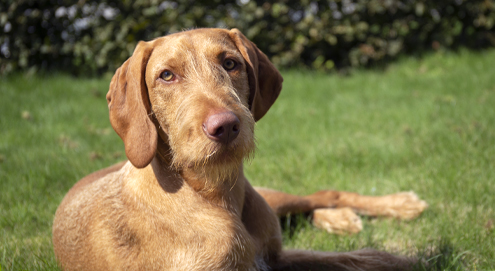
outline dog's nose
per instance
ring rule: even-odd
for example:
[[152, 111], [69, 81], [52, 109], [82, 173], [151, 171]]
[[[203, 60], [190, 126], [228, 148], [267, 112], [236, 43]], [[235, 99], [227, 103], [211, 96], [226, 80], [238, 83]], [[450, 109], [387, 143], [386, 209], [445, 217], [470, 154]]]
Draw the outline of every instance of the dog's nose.
[[232, 112], [221, 112], [209, 116], [206, 121], [203, 125], [203, 129], [206, 135], [212, 140], [220, 142], [227, 144], [234, 140], [238, 136], [240, 129], [240, 122], [236, 115]]

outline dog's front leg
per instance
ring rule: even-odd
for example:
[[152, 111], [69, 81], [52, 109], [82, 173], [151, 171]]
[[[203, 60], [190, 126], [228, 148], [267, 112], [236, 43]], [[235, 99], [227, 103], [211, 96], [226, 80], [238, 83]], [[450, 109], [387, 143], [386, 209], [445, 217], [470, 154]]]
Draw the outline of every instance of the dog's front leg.
[[308, 212], [321, 208], [341, 208], [348, 207], [360, 214], [371, 216], [385, 216], [394, 217], [402, 219], [411, 219], [420, 215], [428, 206], [426, 202], [422, 200], [413, 192], [404, 192], [382, 196], [366, 196], [350, 192], [330, 190], [323, 190], [307, 196], [297, 196], [270, 189], [262, 188], [256, 188], [256, 190], [267, 202], [279, 217], [287, 215]]
[[366, 196], [355, 193], [341, 191], [323, 190], [305, 197], [303, 198], [310, 200], [315, 206], [324, 207], [333, 207], [342, 208], [347, 207], [351, 208], [356, 212], [363, 215], [372, 216], [384, 216], [393, 217], [401, 219], [412, 219], [420, 215], [428, 206], [426, 202], [422, 200], [413, 192], [404, 192], [382, 196]]
[[362, 228], [362, 224], [360, 219], [354, 212], [364, 215], [375, 216], [385, 216], [394, 217], [402, 219], [411, 219], [420, 215], [428, 206], [425, 202], [421, 200], [412, 192], [405, 192], [383, 196], [365, 196], [350, 192], [329, 190], [325, 190], [306, 196], [297, 196], [270, 189], [262, 188], [256, 188], [256, 190], [265, 200], [279, 217], [285, 216], [290, 214], [307, 213], [312, 212], [313, 224], [332, 233], [354, 233], [359, 232]]
[[256, 190], [265, 200], [276, 214], [280, 217], [286, 216], [290, 214], [308, 213], [312, 212], [312, 220], [314, 225], [331, 233], [341, 234], [350, 233], [356, 233], [362, 230], [362, 222], [359, 216], [357, 216], [351, 208], [331, 208], [336, 206], [338, 201], [338, 191], [333, 194], [327, 193], [323, 195], [319, 193], [304, 197], [293, 195], [270, 189], [256, 187]]

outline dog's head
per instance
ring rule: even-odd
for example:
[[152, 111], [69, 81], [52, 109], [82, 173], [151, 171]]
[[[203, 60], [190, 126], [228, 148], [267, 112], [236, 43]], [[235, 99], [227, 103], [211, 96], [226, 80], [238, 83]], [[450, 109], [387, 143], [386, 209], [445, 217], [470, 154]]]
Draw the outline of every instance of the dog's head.
[[191, 167], [222, 163], [237, 163], [254, 150], [254, 122], [263, 117], [279, 95], [282, 85], [282, 77], [266, 56], [237, 29], [228, 30], [220, 29], [198, 29], [169, 35], [149, 42], [140, 42], [132, 55], [116, 72], [112, 79], [107, 97], [112, 126], [124, 142], [127, 157], [134, 166], [140, 168], [147, 166], [156, 154], [158, 140], [163, 140], [169, 147], [172, 164], [177, 167]]

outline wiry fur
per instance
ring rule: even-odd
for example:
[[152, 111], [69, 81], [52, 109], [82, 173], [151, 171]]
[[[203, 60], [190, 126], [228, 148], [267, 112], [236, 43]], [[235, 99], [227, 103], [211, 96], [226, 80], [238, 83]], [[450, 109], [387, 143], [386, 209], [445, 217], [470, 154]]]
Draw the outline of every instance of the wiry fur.
[[[167, 106], [153, 105], [153, 111], [159, 123], [163, 125], [161, 120], [171, 119], [174, 125], [168, 127], [167, 134], [172, 166], [178, 169], [186, 167], [192, 170], [209, 184], [209, 189], [215, 188], [221, 181], [228, 180], [237, 173], [242, 162], [251, 156], [255, 149], [254, 137], [245, 135], [252, 135], [254, 131], [254, 120], [245, 102], [243, 103], [239, 95], [243, 95], [234, 88], [228, 74], [220, 65], [211, 63], [204, 54], [193, 55], [188, 51], [184, 50], [187, 61], [191, 63], [184, 73], [183, 88], [189, 91], [181, 96], [176, 109], [172, 112], [168, 111]], [[203, 136], [202, 126], [205, 118], [209, 113], [222, 109], [234, 112], [241, 122], [239, 139], [227, 146], [217, 144]]]
[[[55, 255], [63, 270], [252, 270], [406, 270], [412, 264], [409, 259], [371, 250], [363, 250], [346, 253], [335, 253], [300, 251], [282, 251], [280, 230], [274, 210], [280, 215], [346, 204], [364, 212], [380, 214], [356, 194], [333, 191], [321, 192], [305, 197], [299, 197], [271, 190], [255, 190], [244, 177], [242, 163], [254, 152], [254, 122], [263, 116], [278, 96], [282, 81], [280, 74], [263, 54], [237, 30], [200, 29], [167, 36], [147, 43], [139, 43], [132, 57], [118, 69], [112, 80], [107, 98], [112, 126], [124, 142], [129, 161], [94, 173], [80, 180], [68, 193], [57, 210], [53, 225], [53, 240]], [[207, 119], [220, 112], [229, 112], [239, 119], [239, 135], [228, 142], [211, 140], [203, 129]], [[226, 58], [236, 60], [238, 67], [227, 72], [221, 65]], [[176, 80], [164, 81], [160, 76], [165, 69], [174, 72]], [[392, 214], [400, 214], [403, 206], [395, 204]], [[379, 206], [391, 207], [382, 201]]]

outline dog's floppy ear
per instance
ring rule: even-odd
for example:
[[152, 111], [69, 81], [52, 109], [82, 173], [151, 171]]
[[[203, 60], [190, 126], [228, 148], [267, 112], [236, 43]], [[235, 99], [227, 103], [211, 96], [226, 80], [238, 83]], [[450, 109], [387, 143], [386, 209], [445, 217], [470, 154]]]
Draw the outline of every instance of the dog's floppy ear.
[[251, 112], [256, 122], [257, 121], [262, 118], [277, 98], [281, 90], [283, 78], [279, 72], [264, 53], [259, 50], [255, 44], [250, 41], [237, 29], [231, 29], [229, 34], [244, 58], [247, 65], [247, 69], [249, 80], [250, 93], [249, 98], [249, 104]]
[[155, 155], [157, 144], [157, 130], [150, 117], [151, 110], [145, 78], [146, 66], [153, 49], [150, 43], [140, 41], [133, 54], [116, 72], [111, 81], [109, 90], [106, 96], [108, 105], [111, 125], [124, 142], [126, 154], [129, 160], [135, 167], [140, 168], [146, 167], [151, 161]]

